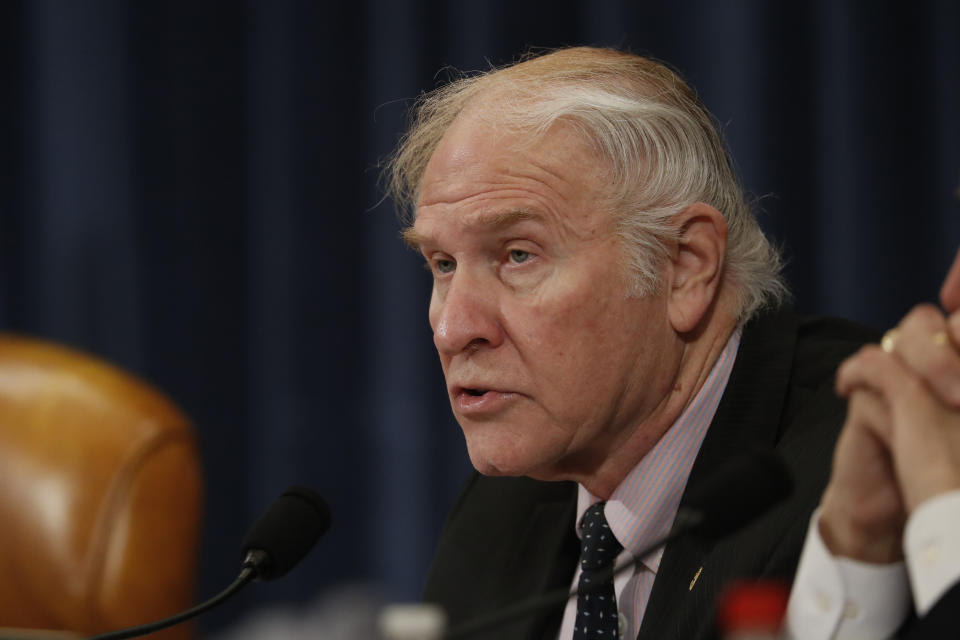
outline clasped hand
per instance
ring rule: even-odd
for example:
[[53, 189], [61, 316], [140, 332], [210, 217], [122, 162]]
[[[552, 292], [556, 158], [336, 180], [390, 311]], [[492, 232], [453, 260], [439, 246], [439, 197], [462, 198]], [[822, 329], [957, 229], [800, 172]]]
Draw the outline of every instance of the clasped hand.
[[844, 363], [837, 372], [836, 392], [849, 400], [846, 420], [835, 450], [832, 475], [823, 497], [819, 531], [832, 554], [870, 563], [890, 563], [902, 558], [902, 534], [907, 517], [924, 501], [960, 487], [960, 251], [940, 291], [944, 312], [932, 305], [918, 305], [877, 345], [866, 346]]

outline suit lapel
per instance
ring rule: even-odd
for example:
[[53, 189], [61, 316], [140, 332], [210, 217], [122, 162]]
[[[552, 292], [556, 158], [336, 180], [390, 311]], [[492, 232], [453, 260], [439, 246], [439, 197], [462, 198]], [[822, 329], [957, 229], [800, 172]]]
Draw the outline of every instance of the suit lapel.
[[[530, 527], [522, 543], [520, 556], [523, 565], [518, 572], [522, 575], [536, 575], [545, 577], [536, 592], [543, 593], [556, 589], [570, 587], [572, 576], [579, 558], [579, 540], [573, 531], [576, 512], [576, 500], [574, 491], [574, 498], [565, 502], [552, 502], [538, 505], [531, 519]], [[555, 639], [560, 627], [564, 610], [561, 606], [529, 620], [529, 627], [521, 637], [530, 638]], [[556, 527], [558, 522], [566, 524], [561, 528]]]
[[[569, 585], [577, 560], [579, 544], [573, 528], [576, 508], [576, 485], [570, 482], [544, 483], [525, 478], [487, 478], [474, 473], [465, 485], [450, 515], [439, 540], [435, 559], [428, 576], [424, 594], [425, 601], [442, 603], [453, 627], [498, 611], [551, 589]], [[506, 640], [540, 638], [547, 629], [553, 628], [554, 638], [563, 611], [555, 609], [544, 614], [530, 616], [496, 629], [496, 637]]]
[[[790, 313], [777, 313], [747, 324], [728, 384], [695, 462], [680, 504], [684, 507], [690, 494], [711, 481], [712, 476], [725, 461], [750, 448], [766, 444], [773, 446], [777, 439], [782, 410], [788, 387], [796, 339], [796, 318]], [[723, 584], [713, 576], [723, 574], [714, 565], [727, 565], [727, 558], [710, 558], [716, 543], [687, 536], [672, 543], [665, 549], [637, 640], [660, 640], [670, 638], [695, 638], [695, 630], [702, 626], [704, 617], [713, 615], [713, 603]]]
[[[510, 605], [554, 589], [569, 587], [579, 555], [579, 542], [574, 530], [574, 522], [576, 511], [576, 496], [575, 485], [570, 484], [571, 489], [564, 497], [558, 496], [556, 490], [536, 501], [530, 512], [526, 527], [511, 550], [507, 551], [514, 579], [506, 584], [502, 584], [501, 603], [497, 608]], [[506, 639], [555, 638], [562, 621], [563, 608], [554, 608], [543, 613], [526, 617], [497, 630], [496, 637]]]

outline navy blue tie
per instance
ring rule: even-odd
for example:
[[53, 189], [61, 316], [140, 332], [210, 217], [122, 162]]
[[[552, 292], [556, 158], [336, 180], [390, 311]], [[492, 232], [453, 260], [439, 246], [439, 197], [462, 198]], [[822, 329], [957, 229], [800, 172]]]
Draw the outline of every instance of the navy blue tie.
[[604, 515], [605, 501], [591, 505], [584, 514], [580, 524], [581, 538], [581, 573], [578, 586], [577, 612], [573, 640], [603, 639], [612, 640], [618, 639], [618, 614], [612, 574], [598, 575], [610, 570], [622, 547], [610, 530]]

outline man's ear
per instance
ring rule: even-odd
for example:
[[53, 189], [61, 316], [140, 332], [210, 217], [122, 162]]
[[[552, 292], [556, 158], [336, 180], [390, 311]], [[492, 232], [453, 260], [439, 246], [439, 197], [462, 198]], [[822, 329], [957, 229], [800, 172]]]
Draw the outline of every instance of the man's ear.
[[727, 237], [727, 225], [721, 213], [709, 205], [697, 202], [680, 212], [674, 219], [679, 231], [671, 258], [670, 288], [668, 292], [668, 318], [677, 333], [686, 333], [695, 329], [709, 309], [718, 294], [723, 276]]

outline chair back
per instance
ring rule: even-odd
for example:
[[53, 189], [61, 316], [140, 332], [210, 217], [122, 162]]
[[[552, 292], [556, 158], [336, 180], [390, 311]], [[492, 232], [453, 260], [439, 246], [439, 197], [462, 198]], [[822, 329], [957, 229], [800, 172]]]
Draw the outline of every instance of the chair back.
[[[0, 627], [64, 630], [91, 634], [152, 621], [192, 606], [202, 505], [202, 475], [196, 440], [189, 420], [155, 389], [101, 360], [48, 342], [0, 333], [0, 576]], [[192, 636], [190, 627], [175, 628], [152, 637], [183, 640]]]

